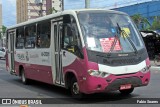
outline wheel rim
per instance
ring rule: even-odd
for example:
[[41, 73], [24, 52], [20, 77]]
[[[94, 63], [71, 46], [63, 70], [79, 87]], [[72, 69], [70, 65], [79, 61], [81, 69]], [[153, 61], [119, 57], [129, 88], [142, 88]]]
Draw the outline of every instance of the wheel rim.
[[77, 95], [78, 93], [79, 95], [79, 87], [77, 82], [76, 81], [73, 85], [72, 89], [73, 93]]

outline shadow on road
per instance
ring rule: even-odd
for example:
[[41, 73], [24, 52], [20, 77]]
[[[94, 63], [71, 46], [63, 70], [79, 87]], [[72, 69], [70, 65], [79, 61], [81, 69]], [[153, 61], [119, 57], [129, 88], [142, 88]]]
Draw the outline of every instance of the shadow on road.
[[[39, 94], [39, 98], [47, 98], [44, 96], [50, 96], [50, 98], [53, 98], [53, 103], [60, 104], [69, 104], [73, 103], [78, 104], [93, 104], [98, 103], [103, 104], [112, 103], [117, 104], [122, 103], [122, 101], [126, 103], [126, 100], [134, 97], [139, 96], [135, 94], [125, 95], [125, 96], [121, 94], [120, 93], [119, 91], [104, 93], [99, 93], [87, 95], [85, 95], [83, 99], [79, 100], [79, 99], [72, 98], [71, 95], [70, 91], [66, 89], [56, 86], [51, 85], [44, 83], [31, 80], [29, 84], [30, 85], [24, 85], [22, 84], [20, 79], [16, 78], [11, 78], [13, 79], [5, 79], [5, 81], [7, 81], [11, 83], [32, 91], [34, 92], [38, 92]], [[2, 77], [1, 79], [3, 79]]]
[[113, 102], [118, 104], [119, 103], [128, 99], [139, 96], [140, 95], [134, 94], [135, 93], [126, 96], [122, 95], [119, 91], [112, 92], [102, 93], [87, 95], [84, 96], [84, 99], [80, 100], [75, 99], [71, 97], [71, 95], [70, 91], [64, 88], [63, 88], [56, 86], [51, 85], [44, 83], [31, 80], [29, 85], [23, 85], [19, 77], [17, 76], [18, 77], [9, 74], [8, 72], [4, 70], [5, 71], [1, 72], [0, 79], [7, 82], [7, 83], [21, 87], [22, 89], [24, 88], [33, 92], [38, 93], [38, 97], [41, 98], [45, 98], [49, 97], [50, 98], [54, 98], [55, 103], [76, 103], [80, 104], [93, 103], [108, 103]]

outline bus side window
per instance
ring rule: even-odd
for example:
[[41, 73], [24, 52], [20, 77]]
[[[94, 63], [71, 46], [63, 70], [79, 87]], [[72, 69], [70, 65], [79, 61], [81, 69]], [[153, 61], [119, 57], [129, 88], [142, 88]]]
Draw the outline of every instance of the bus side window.
[[47, 22], [39, 23], [38, 24], [37, 30], [38, 34], [37, 40], [36, 44], [37, 42], [37, 48], [49, 48], [50, 46], [50, 38], [51, 34], [50, 36], [51, 30], [51, 25], [50, 21], [45, 21]]
[[28, 48], [34, 48], [35, 47], [36, 33], [36, 25], [35, 24], [33, 25], [27, 26], [25, 29], [25, 47]]
[[66, 24], [68, 25], [64, 25], [63, 28], [64, 33], [63, 34], [63, 39], [62, 44], [64, 45], [62, 45], [64, 49], [68, 50], [68, 51], [73, 53], [79, 57], [83, 58], [81, 57], [83, 56], [82, 53], [82, 48], [79, 33], [78, 35], [78, 30], [76, 30], [77, 28], [76, 24], [75, 26], [74, 26], [70, 24]]
[[25, 28], [21, 27], [17, 29], [16, 36], [16, 48], [18, 49], [22, 49], [24, 46], [24, 29]]

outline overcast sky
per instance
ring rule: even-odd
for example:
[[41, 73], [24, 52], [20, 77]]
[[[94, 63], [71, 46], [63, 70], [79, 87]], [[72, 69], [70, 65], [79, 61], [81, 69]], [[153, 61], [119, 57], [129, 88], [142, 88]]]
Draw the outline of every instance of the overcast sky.
[[[0, 3], [2, 3], [2, 7], [3, 25], [8, 26], [6, 27], [16, 24], [16, 0], [0, 0]], [[90, 0], [90, 7], [93, 8], [101, 8], [114, 7], [118, 7], [124, 5], [126, 5], [138, 2], [150, 1], [152, 0]], [[77, 9], [84, 8], [85, 6], [85, 0], [64, 0], [64, 8], [67, 9]]]

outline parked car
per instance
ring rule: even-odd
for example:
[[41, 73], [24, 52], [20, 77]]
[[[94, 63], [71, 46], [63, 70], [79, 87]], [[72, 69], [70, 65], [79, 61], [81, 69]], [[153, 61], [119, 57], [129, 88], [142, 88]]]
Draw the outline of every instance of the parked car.
[[4, 47], [0, 47], [0, 59], [3, 58], [7, 57], [6, 56], [6, 49]]

